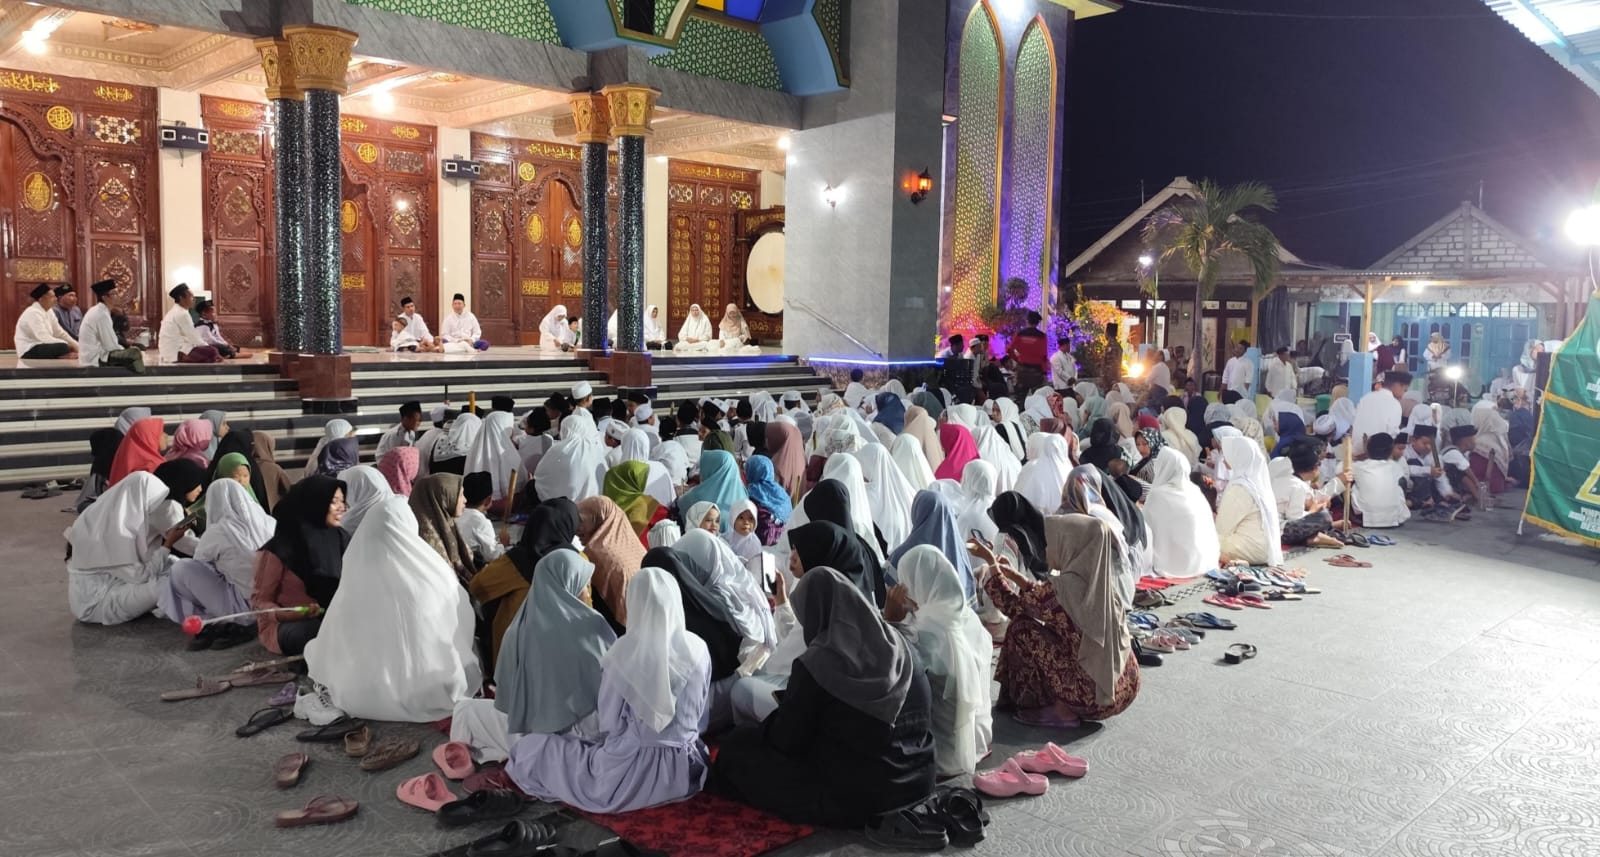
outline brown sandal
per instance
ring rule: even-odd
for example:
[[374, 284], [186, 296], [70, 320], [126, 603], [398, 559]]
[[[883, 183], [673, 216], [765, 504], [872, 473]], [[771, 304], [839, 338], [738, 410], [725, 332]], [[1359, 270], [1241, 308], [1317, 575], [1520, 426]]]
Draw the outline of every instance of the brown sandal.
[[300, 777], [310, 760], [308, 755], [304, 753], [291, 753], [282, 757], [275, 763], [273, 768], [275, 781], [278, 788], [283, 789], [290, 788], [298, 784]]
[[344, 746], [346, 755], [352, 757], [363, 757], [368, 754], [372, 736], [370, 728], [364, 724], [358, 729], [343, 735]]
[[275, 826], [282, 828], [289, 828], [332, 823], [343, 821], [353, 817], [359, 809], [359, 803], [354, 800], [337, 796], [324, 795], [313, 798], [302, 809], [281, 811], [275, 817]]
[[160, 696], [160, 700], [170, 702], [181, 701], [217, 695], [229, 690], [232, 686], [228, 681], [219, 681], [197, 676], [194, 687], [181, 690], [163, 692]]
[[380, 741], [363, 757], [360, 766], [363, 771], [374, 772], [386, 770], [414, 757], [420, 752], [420, 745], [416, 740], [390, 738]]
[[275, 669], [271, 667], [262, 666], [246, 670], [241, 670], [211, 680], [218, 682], [225, 682], [234, 687], [240, 688], [271, 684], [281, 684], [293, 680], [297, 677], [292, 673]]

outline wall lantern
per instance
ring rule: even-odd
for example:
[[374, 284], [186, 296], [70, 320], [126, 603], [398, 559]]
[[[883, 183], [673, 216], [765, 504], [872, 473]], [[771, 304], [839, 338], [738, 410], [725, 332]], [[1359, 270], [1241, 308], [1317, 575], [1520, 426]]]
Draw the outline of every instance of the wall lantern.
[[920, 204], [930, 193], [933, 185], [933, 181], [926, 167], [913, 181], [914, 190], [910, 195], [910, 201], [914, 204]]

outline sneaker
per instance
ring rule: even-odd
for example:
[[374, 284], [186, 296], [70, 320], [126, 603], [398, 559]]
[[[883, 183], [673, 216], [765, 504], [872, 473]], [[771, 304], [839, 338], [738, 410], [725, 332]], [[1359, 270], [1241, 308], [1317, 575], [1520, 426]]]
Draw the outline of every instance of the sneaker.
[[314, 682], [310, 691], [297, 696], [294, 706], [294, 716], [308, 721], [314, 726], [324, 726], [346, 716], [345, 712], [334, 706], [324, 686]]

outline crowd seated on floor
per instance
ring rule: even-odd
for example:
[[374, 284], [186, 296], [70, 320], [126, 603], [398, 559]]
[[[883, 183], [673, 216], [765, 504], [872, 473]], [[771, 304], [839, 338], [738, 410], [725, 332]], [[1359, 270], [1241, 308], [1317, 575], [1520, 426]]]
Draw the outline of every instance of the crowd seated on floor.
[[605, 814], [649, 808], [710, 791], [798, 823], [877, 831], [882, 842], [905, 844], [901, 809], [930, 798], [939, 780], [974, 773], [989, 753], [996, 710], [1047, 730], [1112, 719], [1136, 702], [1144, 666], [1161, 655], [1129, 620], [1150, 580], [1191, 578], [1231, 566], [1281, 567], [1286, 546], [1342, 547], [1358, 536], [1351, 525], [1395, 527], [1412, 515], [1454, 521], [1507, 485], [1521, 440], [1518, 407], [1488, 400], [1469, 411], [1404, 405], [1411, 378], [1393, 370], [1357, 406], [1340, 389], [1308, 409], [1289, 384], [1264, 409], [1230, 389], [1220, 397], [1059, 378], [1031, 388], [906, 389], [897, 379], [869, 389], [861, 376], [812, 407], [798, 393], [668, 404], [637, 395], [605, 401], [583, 382], [522, 412], [504, 395], [485, 410], [405, 403], [367, 465], [346, 420], [330, 420], [303, 472], [277, 465], [274, 439], [211, 410], [168, 433], [149, 409], [133, 408], [91, 438], [91, 462], [68, 538], [69, 609], [82, 623], [121, 624], [153, 612], [176, 623], [205, 623], [189, 648], [225, 648], [255, 641], [278, 656], [303, 656], [303, 695], [321, 699], [322, 722], [443, 720], [478, 765], [502, 765], [509, 784], [527, 795]]

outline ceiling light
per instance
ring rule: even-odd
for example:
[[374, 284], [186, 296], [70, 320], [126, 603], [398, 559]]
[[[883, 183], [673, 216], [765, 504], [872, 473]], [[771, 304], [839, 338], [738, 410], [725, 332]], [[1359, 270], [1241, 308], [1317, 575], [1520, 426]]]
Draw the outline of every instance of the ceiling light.
[[791, 139], [787, 134], [777, 139], [776, 144], [777, 148], [782, 151], [788, 151], [791, 146]]
[[34, 30], [30, 30], [23, 33], [21, 39], [21, 45], [28, 53], [36, 55], [44, 54], [48, 48], [48, 35]]
[[822, 191], [822, 200], [832, 208], [836, 208], [839, 203], [842, 199], [843, 193], [841, 189], [827, 184]]
[[654, 158], [657, 163], [667, 163], [669, 159], [664, 155], [659, 155]]
[[382, 113], [389, 113], [393, 111], [395, 106], [395, 101], [393, 95], [386, 90], [380, 90], [372, 93], [371, 100], [374, 109]]

